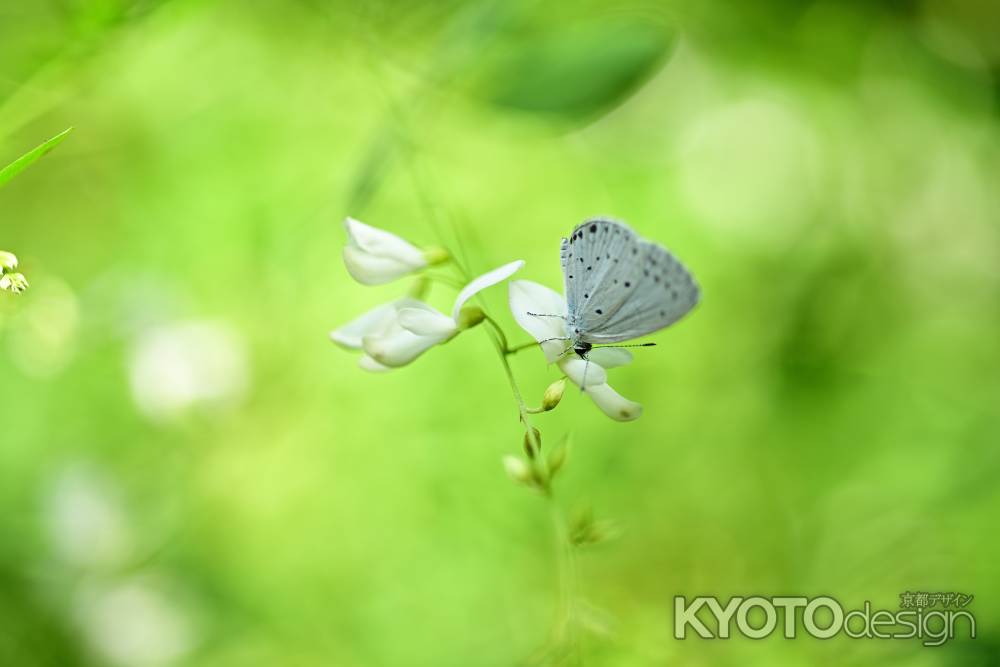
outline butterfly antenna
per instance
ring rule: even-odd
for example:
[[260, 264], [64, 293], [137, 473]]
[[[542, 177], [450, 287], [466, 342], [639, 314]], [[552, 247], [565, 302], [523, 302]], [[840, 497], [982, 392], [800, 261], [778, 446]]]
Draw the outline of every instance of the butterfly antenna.
[[650, 347], [658, 345], [652, 341], [647, 343], [632, 344], [622, 345], [616, 345], [612, 344], [602, 345], [594, 345], [593, 348], [623, 348], [646, 347]]
[[558, 318], [565, 319], [565, 315], [553, 314], [542, 314], [525, 311], [527, 315], [531, 316], [540, 317], [553, 317]]

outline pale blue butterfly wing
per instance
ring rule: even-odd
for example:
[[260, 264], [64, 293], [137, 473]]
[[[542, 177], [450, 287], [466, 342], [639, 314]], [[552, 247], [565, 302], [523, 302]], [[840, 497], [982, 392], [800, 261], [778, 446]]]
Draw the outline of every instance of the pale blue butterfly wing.
[[639, 337], [666, 327], [680, 319], [696, 305], [700, 297], [700, 291], [692, 276], [683, 265], [664, 248], [640, 238], [623, 223], [605, 219], [594, 219], [585, 222], [575, 228], [569, 239], [564, 239], [561, 253], [567, 300], [567, 331], [575, 341], [593, 343], [615, 343]]

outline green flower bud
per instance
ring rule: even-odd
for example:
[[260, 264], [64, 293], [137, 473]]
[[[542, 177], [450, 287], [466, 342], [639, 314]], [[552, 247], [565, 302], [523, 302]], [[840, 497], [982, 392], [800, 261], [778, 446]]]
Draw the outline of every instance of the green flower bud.
[[542, 443], [540, 431], [536, 428], [532, 428], [534, 438], [532, 439], [527, 432], [525, 432], [523, 444], [525, 451], [529, 458], [534, 459], [536, 455], [536, 447], [539, 452], [541, 449], [541, 443]]
[[446, 262], [450, 259], [450, 255], [445, 249], [438, 247], [431, 247], [423, 249], [424, 258], [429, 266], [435, 266]]
[[570, 444], [568, 438], [564, 438], [548, 455], [547, 463], [550, 477], [554, 477], [565, 463], [568, 457]]
[[621, 531], [617, 524], [608, 520], [595, 520], [592, 512], [589, 508], [579, 513], [570, 523], [570, 540], [573, 545], [579, 547], [597, 544], [616, 538], [620, 535]]
[[482, 309], [476, 306], [466, 306], [460, 311], [457, 323], [459, 332], [473, 327], [481, 323], [485, 318], [485, 314]]
[[560, 402], [564, 394], [566, 383], [566, 378], [561, 378], [548, 386], [543, 394], [542, 407], [542, 411], [549, 411], [555, 408]]
[[0, 274], [7, 272], [11, 272], [18, 267], [18, 259], [14, 254], [6, 251], [0, 251]]

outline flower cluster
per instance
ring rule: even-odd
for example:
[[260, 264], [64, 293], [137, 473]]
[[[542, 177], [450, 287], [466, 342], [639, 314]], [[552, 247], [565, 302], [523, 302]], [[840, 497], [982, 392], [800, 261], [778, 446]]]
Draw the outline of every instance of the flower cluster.
[[[481, 291], [505, 280], [522, 267], [524, 261], [514, 261], [473, 279], [459, 292], [449, 316], [416, 298], [408, 296], [376, 307], [330, 333], [331, 340], [345, 348], [363, 351], [358, 365], [365, 370], [379, 372], [406, 365], [434, 346], [449, 341], [460, 333], [481, 323], [486, 316], [480, 308], [466, 305], [469, 300]], [[348, 272], [359, 282], [366, 285], [383, 284], [448, 260], [447, 252], [439, 249], [422, 250], [395, 235], [349, 218], [344, 222], [349, 240], [343, 255]]]
[[565, 329], [566, 320], [560, 317], [538, 316], [538, 313], [561, 315], [567, 312], [566, 300], [556, 292], [540, 284], [524, 280], [510, 282], [509, 291], [509, 302], [511, 311], [518, 324], [538, 341], [549, 363], [556, 363], [564, 375], [583, 390], [606, 415], [618, 421], [631, 421], [641, 416], [642, 406], [621, 396], [607, 382], [607, 369], [631, 363], [632, 356], [627, 350], [616, 348], [595, 348], [589, 352], [586, 359], [580, 358], [567, 348], [568, 335]]
[[29, 285], [23, 274], [14, 271], [18, 265], [18, 258], [13, 254], [6, 251], [0, 251], [0, 289], [16, 293], [24, 292]]
[[[358, 366], [368, 371], [381, 372], [406, 365], [434, 346], [448, 342], [461, 332], [477, 325], [486, 319], [482, 309], [466, 304], [477, 293], [510, 278], [525, 262], [518, 260], [499, 267], [472, 280], [459, 291], [449, 316], [418, 299], [419, 294], [402, 297], [376, 307], [329, 333], [333, 341], [346, 349], [362, 351]], [[623, 397], [608, 384], [606, 370], [629, 363], [633, 357], [626, 350], [611, 348], [594, 348], [585, 359], [576, 355], [569, 346], [565, 326], [566, 300], [555, 291], [534, 282], [519, 280], [509, 283], [509, 306], [516, 321], [540, 346], [548, 363], [556, 365], [565, 378], [553, 384], [546, 393], [541, 408], [531, 412], [552, 410], [561, 399], [566, 378], [574, 383], [610, 418], [620, 421], [636, 420], [642, 413], [642, 406]], [[362, 285], [381, 285], [447, 261], [449, 255], [439, 248], [421, 249], [391, 233], [349, 218], [345, 222], [348, 241], [343, 251], [343, 258], [349, 274]], [[550, 316], [542, 317], [532, 313], [546, 313]], [[503, 349], [505, 356], [515, 350]]]
[[[511, 278], [524, 264], [521, 260], [510, 262], [468, 281], [452, 285], [459, 291], [448, 315], [421, 300], [432, 281], [452, 282], [433, 272], [421, 274], [408, 294], [372, 309], [329, 333], [332, 340], [344, 348], [361, 352], [359, 367], [372, 372], [383, 372], [409, 364], [431, 348], [446, 343], [464, 331], [486, 321], [518, 406], [521, 425], [524, 430], [523, 455], [508, 454], [501, 458], [505, 473], [514, 481], [554, 503], [554, 480], [567, 463], [570, 447], [569, 435], [542, 450], [542, 432], [531, 424], [533, 415], [555, 409], [563, 398], [567, 384], [571, 381], [613, 420], [628, 421], [639, 418], [643, 407], [619, 395], [607, 382], [607, 369], [630, 363], [632, 356], [624, 349], [607, 347], [591, 348], [585, 356], [577, 354], [567, 330], [567, 302], [560, 294], [542, 285], [524, 280], [509, 281], [509, 306], [515, 320], [534, 340], [512, 348], [500, 325], [481, 308], [468, 303], [476, 294]], [[448, 253], [437, 249], [421, 249], [391, 233], [349, 218], [344, 222], [348, 240], [342, 255], [349, 274], [363, 285], [381, 285], [449, 261]], [[611, 539], [616, 533], [613, 523], [595, 520], [589, 508], [571, 521], [564, 520], [556, 504], [552, 504], [558, 538], [565, 546], [559, 549], [560, 580], [567, 589], [560, 593], [562, 611], [554, 626], [554, 637], [561, 637], [575, 618], [571, 571], [574, 550]], [[545, 390], [539, 408], [527, 406], [508, 358], [517, 351], [537, 346], [541, 349], [548, 364], [554, 364], [562, 375]]]

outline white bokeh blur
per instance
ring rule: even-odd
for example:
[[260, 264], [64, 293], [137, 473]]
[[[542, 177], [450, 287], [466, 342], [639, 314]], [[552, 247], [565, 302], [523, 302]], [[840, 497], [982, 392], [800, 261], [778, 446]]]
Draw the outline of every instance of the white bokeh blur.
[[190, 620], [176, 601], [178, 596], [169, 583], [161, 577], [146, 575], [117, 580], [88, 583], [77, 591], [74, 607], [79, 628], [89, 649], [106, 664], [122, 667], [164, 667], [175, 663], [193, 649], [195, 642], [195, 630]]
[[129, 380], [133, 399], [142, 413], [157, 421], [168, 421], [180, 417], [193, 410], [213, 411], [237, 405], [247, 391], [250, 379], [249, 361], [245, 341], [237, 331], [228, 325], [214, 321], [186, 321], [153, 327], [140, 334], [133, 346], [128, 359]]
[[128, 526], [128, 521], [116, 488], [95, 467], [84, 464], [71, 464], [56, 474], [47, 490], [44, 500], [44, 514], [46, 529], [55, 555], [62, 563], [76, 568], [104, 570], [123, 565], [131, 555], [133, 542]]

